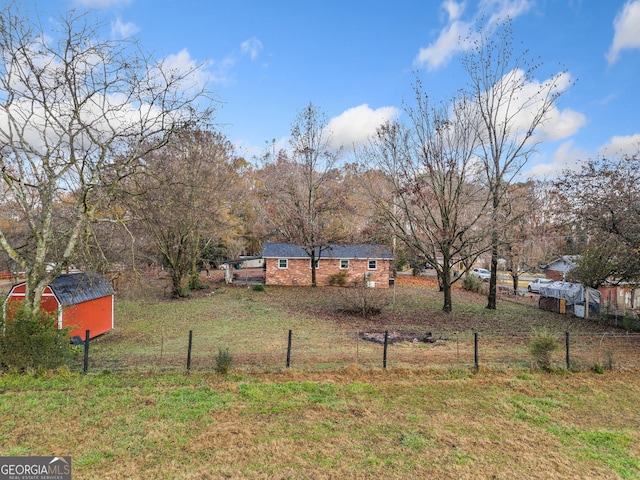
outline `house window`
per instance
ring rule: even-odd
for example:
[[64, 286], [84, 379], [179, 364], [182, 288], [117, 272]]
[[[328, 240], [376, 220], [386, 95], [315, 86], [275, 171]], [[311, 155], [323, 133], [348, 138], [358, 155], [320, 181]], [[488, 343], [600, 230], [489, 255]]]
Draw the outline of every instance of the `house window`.
[[340, 260], [340, 269], [349, 269], [350, 265], [349, 264], [349, 260], [347, 259], [344, 259]]
[[[319, 261], [321, 260], [317, 259], [315, 261], [315, 268], [318, 269], [319, 269], [320, 263], [319, 265]], [[312, 263], [310, 259], [310, 267], [308, 268], [312, 268]]]
[[371, 270], [376, 270], [377, 268], [377, 260], [369, 260], [368, 263], [368, 269]]
[[278, 262], [278, 268], [284, 269], [288, 268], [288, 259], [279, 259]]

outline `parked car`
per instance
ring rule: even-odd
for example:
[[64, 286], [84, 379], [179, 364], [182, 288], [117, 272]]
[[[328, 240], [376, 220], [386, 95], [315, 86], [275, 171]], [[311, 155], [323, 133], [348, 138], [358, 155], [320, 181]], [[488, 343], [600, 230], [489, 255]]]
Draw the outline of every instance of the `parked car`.
[[528, 284], [527, 291], [533, 293], [540, 293], [540, 290], [541, 286], [548, 284], [553, 283], [553, 279], [541, 278], [537, 278]]
[[487, 270], [482, 268], [473, 268], [470, 274], [472, 276], [479, 278], [484, 281], [488, 281], [491, 277], [491, 273]]

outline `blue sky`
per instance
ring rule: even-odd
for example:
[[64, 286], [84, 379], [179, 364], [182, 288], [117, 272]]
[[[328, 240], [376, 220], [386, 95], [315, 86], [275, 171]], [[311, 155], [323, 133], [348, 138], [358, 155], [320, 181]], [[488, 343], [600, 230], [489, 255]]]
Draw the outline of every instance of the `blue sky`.
[[640, 0], [525, 0], [427, 1], [325, 0], [317, 1], [271, 0], [55, 0], [38, 2], [50, 12], [72, 8], [88, 9], [110, 26], [112, 37], [135, 35], [146, 49], [179, 65], [205, 62], [200, 75], [221, 102], [216, 117], [221, 129], [248, 159], [261, 153], [267, 141], [273, 140], [284, 147], [296, 113], [311, 101], [326, 113], [336, 142], [350, 146], [360, 144], [384, 119], [403, 118], [403, 103], [411, 101], [412, 84], [418, 76], [433, 99], [444, 99], [467, 84], [466, 74], [460, 69], [461, 48], [458, 40], [481, 16], [488, 22], [509, 15], [513, 20], [514, 42], [518, 51], [523, 47], [543, 62], [535, 77], [542, 82], [564, 69], [576, 84], [561, 97], [545, 128], [549, 133], [523, 171], [525, 176], [551, 177], [580, 159], [635, 153], [640, 143]]

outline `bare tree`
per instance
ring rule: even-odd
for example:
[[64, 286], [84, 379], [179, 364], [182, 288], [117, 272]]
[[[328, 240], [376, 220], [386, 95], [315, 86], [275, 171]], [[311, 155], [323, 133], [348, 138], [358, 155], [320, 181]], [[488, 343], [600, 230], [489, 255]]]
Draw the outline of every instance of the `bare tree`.
[[558, 193], [552, 188], [551, 181], [530, 181], [512, 184], [509, 189], [503, 208], [507, 210], [509, 219], [502, 231], [500, 250], [500, 254], [506, 263], [506, 271], [510, 275], [515, 293], [517, 293], [520, 274], [527, 272], [536, 272], [542, 264], [547, 263], [551, 260], [568, 253], [566, 240], [571, 228], [566, 224], [565, 217], [558, 205], [557, 197]]
[[514, 295], [517, 295], [520, 275], [531, 270], [536, 267], [536, 243], [540, 242], [538, 221], [540, 211], [542, 207], [537, 196], [534, 182], [512, 184], [509, 188], [502, 208], [507, 211], [507, 215], [510, 220], [506, 225], [502, 233], [500, 252], [506, 263], [506, 270], [511, 277]]
[[548, 117], [560, 95], [565, 91], [561, 74], [539, 84], [533, 80], [538, 65], [527, 62], [526, 52], [519, 56], [514, 56], [511, 23], [507, 20], [496, 33], [491, 34], [480, 28], [474, 37], [473, 47], [463, 61], [463, 65], [470, 79], [469, 91], [480, 120], [477, 124], [479, 145], [478, 152], [484, 167], [487, 186], [491, 194], [489, 206], [492, 224], [491, 239], [491, 274], [487, 308], [496, 309], [497, 270], [501, 239], [500, 233], [511, 220], [503, 207], [509, 186], [520, 173], [527, 160], [534, 151], [537, 144], [534, 134]]
[[576, 269], [572, 274], [584, 283], [596, 287], [608, 280], [615, 282], [640, 282], [640, 157], [637, 154], [614, 159], [605, 158], [583, 161], [578, 171], [565, 171], [555, 184], [563, 206], [562, 211], [574, 231], [583, 232], [588, 241], [584, 248]]
[[464, 97], [455, 100], [449, 105], [432, 107], [418, 84], [416, 106], [407, 110], [412, 123], [408, 129], [397, 123], [387, 123], [379, 129], [377, 135], [362, 153], [368, 165], [383, 175], [384, 182], [370, 183], [369, 193], [378, 213], [392, 226], [394, 235], [435, 268], [444, 297], [443, 312], [452, 311], [451, 285], [461, 277], [452, 278], [453, 265], [458, 262], [472, 263], [486, 248], [483, 211], [487, 201], [487, 190], [478, 180], [476, 159], [474, 158], [475, 146], [473, 109], [469, 108]]
[[327, 128], [326, 116], [311, 103], [299, 112], [293, 124], [290, 141], [291, 147], [291, 158], [284, 152], [266, 157], [267, 161], [263, 169], [263, 196], [267, 205], [265, 212], [273, 230], [282, 238], [303, 248], [311, 260], [312, 287], [316, 285], [316, 265], [318, 260], [331, 243], [339, 240], [340, 225], [335, 224], [336, 214], [343, 206], [341, 190], [336, 187], [336, 165], [339, 153], [331, 147], [331, 134]]
[[188, 292], [186, 281], [191, 276], [190, 289], [197, 286], [197, 265], [201, 258], [201, 252], [208, 242], [217, 242], [231, 225], [230, 213], [232, 204], [243, 196], [239, 186], [236, 161], [231, 144], [220, 133], [199, 130], [180, 132], [169, 145], [146, 155], [141, 163], [139, 172], [123, 183], [125, 203], [128, 207], [127, 215], [131, 221], [139, 221], [142, 229], [151, 239], [164, 265], [168, 267], [171, 277], [173, 297], [185, 296]]
[[[60, 17], [53, 31], [45, 31], [35, 17], [24, 15], [13, 1], [0, 10], [0, 166], [7, 189], [5, 200], [13, 201], [29, 232], [26, 244], [12, 237], [11, 232], [0, 230], [0, 246], [26, 273], [26, 302], [35, 309], [39, 306], [43, 289], [70, 261], [88, 222], [98, 221], [101, 213], [96, 207], [110, 191], [104, 183], [115, 185], [119, 179], [127, 175], [138, 158], [166, 144], [175, 131], [207, 119], [213, 113], [205, 91], [188, 82], [193, 71], [177, 71], [143, 53], [134, 41], [101, 40], [100, 25], [90, 22], [87, 16], [73, 12]], [[57, 228], [56, 209], [63, 200], [70, 215], [63, 229]], [[53, 244], [61, 245], [60, 254], [52, 257]], [[207, 101], [200, 110], [200, 101]]]

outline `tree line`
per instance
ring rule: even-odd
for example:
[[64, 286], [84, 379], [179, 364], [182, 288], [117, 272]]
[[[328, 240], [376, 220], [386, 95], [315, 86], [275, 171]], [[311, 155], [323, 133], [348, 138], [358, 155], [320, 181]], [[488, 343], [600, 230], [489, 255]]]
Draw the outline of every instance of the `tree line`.
[[68, 13], [58, 19], [56, 35], [45, 35], [37, 22], [21, 13], [19, 5], [11, 2], [0, 11], [0, 159], [2, 174], [0, 214], [0, 241], [5, 269], [26, 272], [27, 304], [37, 310], [45, 285], [71, 265], [103, 272], [156, 264], [169, 270], [174, 297], [184, 296], [199, 283], [198, 269], [213, 267], [225, 259], [260, 253], [264, 241], [284, 241], [300, 245], [310, 255], [314, 285], [316, 259], [333, 243], [380, 243], [393, 247], [396, 267], [434, 268], [443, 294], [443, 311], [452, 311], [451, 287], [473, 265], [483, 261], [491, 271], [487, 308], [496, 309], [497, 267], [503, 260], [517, 290], [519, 276], [560, 254], [582, 253], [576, 274], [592, 287], [607, 280], [637, 281], [640, 267], [638, 156], [584, 161], [578, 170], [564, 172], [556, 181], [522, 181], [519, 176], [538, 143], [535, 132], [548, 119], [559, 97], [567, 90], [559, 74], [532, 91], [528, 87], [538, 66], [527, 61], [527, 52], [515, 55], [509, 21], [490, 36], [479, 27], [462, 62], [470, 84], [446, 100], [432, 99], [418, 78], [413, 87], [414, 96], [405, 106], [405, 120], [383, 123], [363, 147], [336, 148], [323, 110], [311, 102], [294, 117], [287, 148], [277, 150], [271, 141], [260, 158], [243, 159], [214, 123], [215, 103], [210, 91], [189, 82], [193, 71], [177, 71], [148, 55], [133, 40], [99, 40], [99, 25], [92, 24], [84, 14]]

